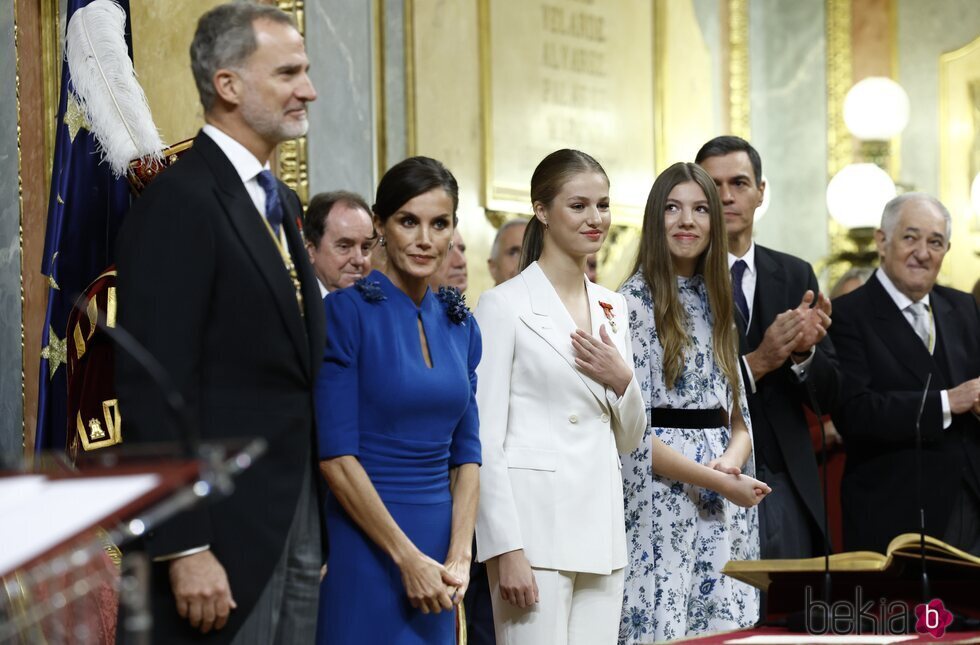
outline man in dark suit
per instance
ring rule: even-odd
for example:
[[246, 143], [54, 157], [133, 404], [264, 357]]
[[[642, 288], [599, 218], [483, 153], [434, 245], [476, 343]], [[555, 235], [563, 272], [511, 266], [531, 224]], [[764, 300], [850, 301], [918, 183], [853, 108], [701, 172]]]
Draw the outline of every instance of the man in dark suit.
[[[969, 294], [934, 284], [949, 246], [950, 214], [937, 199], [923, 193], [906, 193], [892, 200], [884, 209], [881, 226], [875, 235], [881, 266], [863, 286], [836, 301], [831, 334], [841, 356], [842, 394], [834, 420], [845, 441], [847, 460], [842, 486], [842, 506], [845, 549], [883, 551], [897, 534], [919, 531], [919, 485], [925, 509], [926, 533], [980, 556], [980, 388], [980, 311]], [[918, 481], [916, 463], [916, 423], [930, 373], [932, 377], [921, 414], [922, 480]]]
[[817, 281], [810, 265], [799, 258], [754, 244], [752, 237], [755, 210], [761, 205], [765, 188], [759, 154], [747, 141], [733, 136], [722, 136], [705, 143], [695, 159], [714, 179], [723, 205], [729, 245], [729, 257], [736, 307], [735, 317], [740, 333], [740, 355], [750, 412], [758, 477], [774, 489], [759, 509], [762, 558], [800, 558], [821, 555], [825, 546], [823, 496], [803, 405], [811, 405], [811, 395], [822, 410], [830, 411], [837, 391], [836, 355], [825, 330], [829, 324], [830, 302], [819, 293]]
[[[144, 546], [155, 563], [152, 595], [155, 643], [207, 642], [296, 643], [314, 640], [319, 572], [322, 560], [312, 387], [324, 346], [323, 303], [296, 224], [302, 213], [298, 197], [267, 170], [276, 144], [307, 131], [306, 103], [315, 99], [303, 41], [289, 16], [273, 7], [238, 2], [217, 7], [200, 18], [191, 48], [192, 65], [207, 123], [186, 155], [152, 183], [131, 210], [120, 236], [118, 259], [119, 322], [161, 363], [186, 402], [186, 417], [204, 442], [243, 437], [262, 437], [268, 446], [264, 455], [234, 481], [234, 493], [228, 498], [200, 506], [147, 533]], [[180, 436], [161, 394], [135, 362], [120, 352], [116, 385], [126, 426], [126, 443], [173, 441]]]

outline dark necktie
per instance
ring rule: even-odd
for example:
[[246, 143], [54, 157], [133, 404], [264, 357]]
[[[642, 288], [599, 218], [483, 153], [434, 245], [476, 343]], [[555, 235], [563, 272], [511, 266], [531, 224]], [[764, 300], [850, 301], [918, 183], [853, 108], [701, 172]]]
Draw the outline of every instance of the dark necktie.
[[282, 221], [284, 216], [279, 194], [277, 182], [270, 170], [262, 170], [257, 176], [257, 181], [264, 192], [266, 197], [266, 211], [265, 215], [275, 235], [278, 237]]
[[738, 259], [731, 268], [734, 301], [737, 309], [741, 315], [743, 320], [747, 326], [749, 322], [749, 309], [742, 285], [743, 275], [748, 266], [744, 260]]

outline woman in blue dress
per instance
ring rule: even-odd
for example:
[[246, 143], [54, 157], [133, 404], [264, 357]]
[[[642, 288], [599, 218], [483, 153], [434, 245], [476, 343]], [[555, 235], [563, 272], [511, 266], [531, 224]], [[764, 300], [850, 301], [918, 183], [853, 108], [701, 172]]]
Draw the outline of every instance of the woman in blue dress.
[[439, 161], [416, 156], [393, 166], [379, 182], [373, 220], [388, 259], [384, 273], [374, 271], [353, 286], [331, 293], [325, 299], [328, 339], [315, 393], [321, 470], [329, 486], [325, 512], [331, 544], [327, 573], [321, 587], [317, 643], [322, 644], [447, 644], [455, 642], [454, 610], [465, 594], [470, 566], [481, 454], [475, 398], [475, 370], [482, 354], [479, 330], [457, 291], [444, 289], [432, 294], [426, 285], [451, 248], [458, 201], [457, 181]]
[[[760, 555], [756, 506], [771, 489], [745, 473], [752, 473], [750, 421], [738, 363], [732, 292], [727, 266], [727, 239], [720, 200], [710, 175], [694, 163], [676, 163], [661, 174], [655, 182], [647, 202], [635, 274], [619, 289], [628, 302], [635, 370], [650, 421], [640, 448], [622, 460], [629, 559], [620, 632], [620, 645], [658, 642], [754, 624], [759, 614], [759, 592], [720, 573], [729, 559], [755, 559]], [[694, 477], [677, 477], [655, 453], [657, 438], [690, 461], [707, 466]]]

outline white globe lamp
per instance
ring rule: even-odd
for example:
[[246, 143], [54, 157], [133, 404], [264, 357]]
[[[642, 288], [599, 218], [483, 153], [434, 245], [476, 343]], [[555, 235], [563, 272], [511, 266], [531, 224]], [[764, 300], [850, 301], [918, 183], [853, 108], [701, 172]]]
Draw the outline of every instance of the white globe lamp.
[[832, 178], [828, 184], [826, 196], [828, 210], [831, 216], [846, 229], [867, 228], [875, 228], [879, 225], [882, 212], [886, 203], [897, 195], [897, 190], [894, 182], [884, 170], [872, 163], [857, 163], [847, 165]]
[[864, 141], [887, 141], [901, 133], [908, 123], [910, 111], [909, 97], [903, 88], [897, 82], [885, 77], [868, 77], [855, 84], [848, 92], [844, 100], [843, 114], [846, 127], [857, 138]]

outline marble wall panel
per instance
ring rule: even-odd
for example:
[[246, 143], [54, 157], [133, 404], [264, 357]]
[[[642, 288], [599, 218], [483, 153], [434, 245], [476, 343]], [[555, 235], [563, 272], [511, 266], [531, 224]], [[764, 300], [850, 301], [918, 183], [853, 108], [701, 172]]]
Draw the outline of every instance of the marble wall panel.
[[308, 138], [308, 153], [310, 194], [337, 189], [350, 190], [361, 193], [371, 204], [376, 172], [374, 73], [374, 2], [332, 2], [328, 0], [307, 0], [306, 5], [306, 46], [311, 65], [311, 76], [319, 97], [309, 107], [310, 127]]
[[827, 217], [825, 194], [827, 181], [826, 102], [826, 67], [825, 4], [814, 0], [803, 2], [784, 2], [780, 0], [751, 0], [750, 5], [750, 65], [752, 142], [762, 156], [764, 174], [769, 180], [772, 201], [767, 214], [755, 227], [755, 238], [758, 243], [795, 255], [814, 263], [826, 255], [828, 248]]
[[909, 93], [911, 107], [909, 124], [903, 133], [901, 151], [901, 179], [914, 185], [916, 189], [938, 195], [940, 166], [939, 122], [939, 58], [941, 54], [964, 46], [980, 36], [980, 8], [975, 0], [945, 0], [941, 2], [930, 2], [922, 0], [897, 0], [898, 59], [897, 80]]
[[18, 464], [22, 457], [23, 425], [21, 321], [22, 315], [20, 286], [21, 270], [21, 256], [19, 236], [20, 212], [18, 193], [17, 113], [16, 92], [16, 60], [14, 44], [14, 7], [12, 2], [0, 3], [0, 469]]
[[384, 0], [382, 16], [383, 23], [384, 109], [384, 140], [380, 162], [382, 171], [408, 156], [410, 145], [407, 126], [407, 114], [408, 86], [406, 75], [406, 57], [405, 0]]

